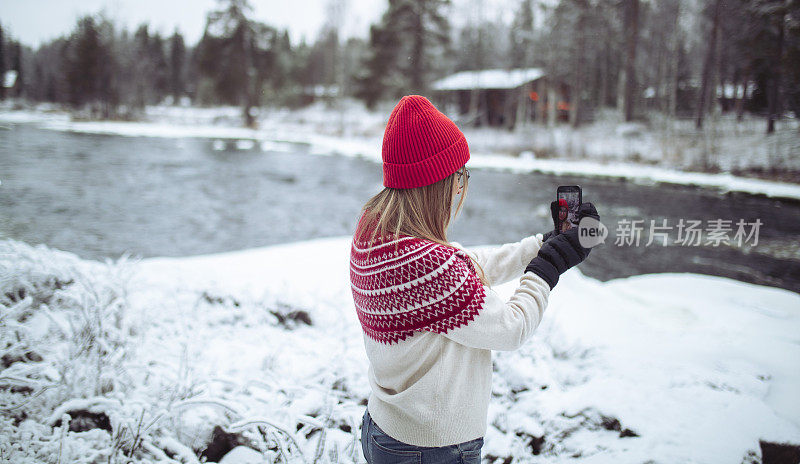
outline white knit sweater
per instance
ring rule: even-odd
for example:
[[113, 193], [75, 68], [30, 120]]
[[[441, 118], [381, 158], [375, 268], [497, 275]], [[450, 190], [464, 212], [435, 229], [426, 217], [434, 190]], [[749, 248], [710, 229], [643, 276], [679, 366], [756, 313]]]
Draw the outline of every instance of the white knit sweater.
[[365, 349], [370, 361], [368, 376], [372, 392], [368, 401], [368, 411], [377, 425], [396, 440], [419, 446], [438, 447], [469, 441], [484, 436], [487, 429], [487, 410], [491, 394], [492, 372], [491, 350], [515, 350], [528, 340], [540, 322], [551, 290], [545, 281], [533, 273], [524, 273], [525, 267], [537, 254], [542, 243], [541, 234], [489, 249], [467, 251], [459, 243], [451, 243], [478, 261], [492, 286], [520, 278], [519, 286], [509, 301], [505, 301], [491, 288], [485, 286], [485, 297], [477, 316], [468, 323], [442, 334], [428, 331], [417, 331], [411, 336], [392, 344], [380, 343], [364, 334]]

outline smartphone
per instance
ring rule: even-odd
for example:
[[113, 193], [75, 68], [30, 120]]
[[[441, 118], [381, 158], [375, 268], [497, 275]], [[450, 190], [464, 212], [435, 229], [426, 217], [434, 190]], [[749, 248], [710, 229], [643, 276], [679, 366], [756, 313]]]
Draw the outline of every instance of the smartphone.
[[554, 219], [554, 224], [556, 233], [562, 233], [578, 225], [578, 213], [579, 207], [582, 202], [582, 191], [580, 186], [574, 185], [569, 186], [559, 186], [557, 189], [558, 213]]

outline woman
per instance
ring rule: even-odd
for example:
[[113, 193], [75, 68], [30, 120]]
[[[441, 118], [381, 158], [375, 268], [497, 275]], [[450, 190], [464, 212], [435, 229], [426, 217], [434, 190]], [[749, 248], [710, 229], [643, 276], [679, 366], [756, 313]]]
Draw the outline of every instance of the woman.
[[558, 200], [558, 222], [560, 229], [562, 233], [567, 231], [572, 227], [572, 223], [568, 219], [569, 214], [568, 205], [567, 201], [562, 198]]
[[[364, 332], [365, 348], [370, 362], [368, 376], [372, 391], [362, 422], [362, 449], [369, 464], [416, 462], [429, 463], [480, 462], [492, 377], [491, 350], [514, 350], [528, 340], [540, 321], [550, 294], [561, 273], [583, 260], [589, 251], [578, 244], [577, 229], [560, 235], [531, 236], [489, 251], [471, 252], [447, 241], [446, 231], [451, 219], [451, 207], [456, 195], [461, 195], [455, 212], [457, 216], [465, 199], [469, 175], [465, 165], [470, 156], [465, 137], [455, 124], [420, 95], [404, 96], [389, 116], [382, 147], [384, 189], [365, 204], [351, 246], [351, 284], [356, 310]], [[502, 300], [489, 286], [519, 277], [520, 285], [508, 303]], [[597, 215], [589, 203], [583, 214]]]

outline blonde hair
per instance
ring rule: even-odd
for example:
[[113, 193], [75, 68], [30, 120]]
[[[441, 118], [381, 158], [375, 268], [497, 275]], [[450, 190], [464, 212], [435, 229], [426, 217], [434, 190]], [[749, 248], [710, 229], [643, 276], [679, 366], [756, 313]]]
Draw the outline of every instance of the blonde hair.
[[[405, 235], [428, 240], [451, 247], [447, 239], [447, 229], [450, 223], [454, 184], [457, 176], [457, 171], [443, 179], [430, 185], [410, 189], [386, 188], [368, 200], [361, 210], [361, 217], [355, 233], [357, 241], [373, 244], [378, 236], [393, 236], [394, 241], [401, 235]], [[454, 218], [461, 211], [468, 187], [468, 177], [465, 177], [463, 190], [455, 210]], [[469, 257], [478, 272], [478, 276], [484, 286], [490, 285], [480, 264]], [[394, 244], [396, 249], [400, 244]]]

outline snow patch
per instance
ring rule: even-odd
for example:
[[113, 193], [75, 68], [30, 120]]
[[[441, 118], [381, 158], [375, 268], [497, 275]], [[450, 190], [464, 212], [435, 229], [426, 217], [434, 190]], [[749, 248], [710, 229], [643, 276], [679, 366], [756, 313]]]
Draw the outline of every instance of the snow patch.
[[[164, 455], [183, 462], [197, 462], [212, 425], [237, 434], [267, 460], [286, 454], [314, 462], [362, 462], [359, 426], [369, 392], [363, 337], [352, 303], [348, 267], [351, 237], [335, 237], [241, 251], [184, 258], [156, 258], [139, 261], [124, 286], [113, 266], [70, 258], [59, 252], [5, 241], [4, 270], [30, 259], [25, 272], [48, 284], [48, 312], [69, 314], [66, 295], [80, 296], [80, 288], [120, 288], [126, 338], [120, 342], [114, 388], [99, 396], [62, 397], [58, 376], [45, 392], [0, 390], [2, 404], [26, 403], [17, 411], [3, 412], [0, 433], [23, 446], [5, 446], [3, 453], [17, 463], [54, 459], [62, 439], [71, 456], [109, 456], [132, 448], [134, 441], [113, 438], [125, 429], [144, 438], [133, 455], [138, 462], [164, 461]], [[657, 455], [664, 462], [740, 462], [747, 456], [761, 456], [760, 440], [800, 444], [800, 413], [796, 393], [800, 388], [800, 294], [721, 278], [689, 274], [657, 274], [600, 282], [572, 269], [562, 276], [534, 338], [516, 352], [494, 352], [495, 371], [483, 455], [528, 462], [536, 454], [552, 463], [644, 462]], [[102, 411], [110, 417], [113, 434], [63, 432], [50, 426], [72, 408]], [[43, 366], [58, 366], [59, 356], [22, 330], [6, 325], [0, 333], [18, 335], [44, 358], [15, 372], [34, 381]], [[286, 327], [279, 324], [273, 311], [287, 312], [286, 308], [303, 309], [313, 323]], [[32, 298], [14, 314], [18, 324], [40, 310]], [[50, 274], [67, 280], [81, 267], [95, 271], [73, 276], [82, 285], [56, 285]], [[52, 328], [49, 342], [68, 348], [71, 339]], [[494, 289], [508, 299], [518, 284], [513, 281]], [[94, 369], [94, 364], [75, 365], [75, 369]], [[27, 420], [12, 421], [23, 410]], [[256, 454], [240, 449], [235, 456]]]

